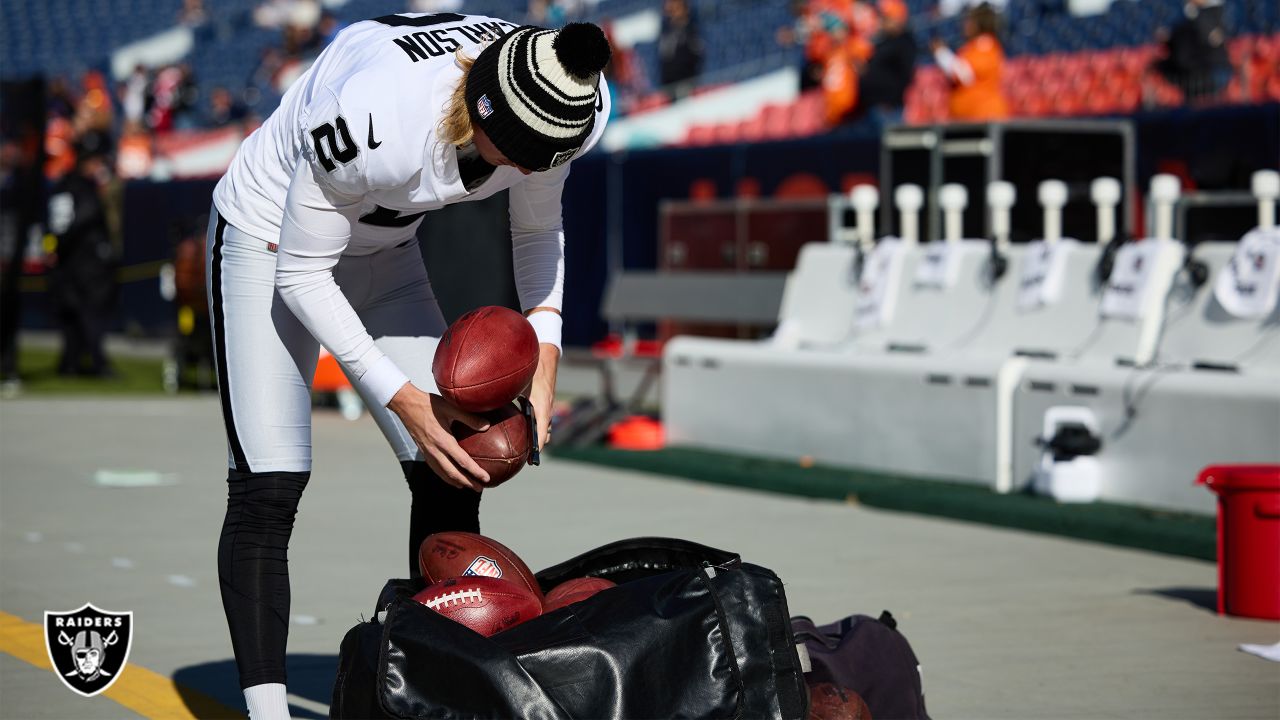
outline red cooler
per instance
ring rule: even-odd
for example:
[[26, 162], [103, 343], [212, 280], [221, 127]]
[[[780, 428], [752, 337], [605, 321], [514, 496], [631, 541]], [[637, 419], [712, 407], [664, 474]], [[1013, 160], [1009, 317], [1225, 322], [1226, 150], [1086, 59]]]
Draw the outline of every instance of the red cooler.
[[1223, 465], [1206, 467], [1196, 480], [1218, 495], [1217, 550], [1219, 574], [1218, 613], [1254, 618], [1280, 620], [1280, 465]]

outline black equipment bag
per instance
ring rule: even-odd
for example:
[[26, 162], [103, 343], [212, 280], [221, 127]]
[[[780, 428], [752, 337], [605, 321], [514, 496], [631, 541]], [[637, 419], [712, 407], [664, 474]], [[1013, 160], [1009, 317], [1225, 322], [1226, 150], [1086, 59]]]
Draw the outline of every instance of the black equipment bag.
[[807, 680], [811, 683], [831, 683], [854, 691], [865, 701], [873, 720], [928, 720], [919, 662], [907, 639], [897, 629], [897, 622], [887, 610], [877, 618], [864, 615], [853, 615], [819, 628], [807, 617], [799, 616], [791, 619], [796, 642], [805, 644], [812, 667]]
[[806, 718], [808, 697], [781, 581], [768, 569], [745, 563], [735, 554], [680, 540], [660, 538], [639, 538], [606, 545], [536, 574], [544, 592], [570, 578], [592, 576], [615, 581], [619, 586], [486, 638], [414, 601], [411, 596], [423, 587], [422, 580], [391, 580], [383, 590], [374, 619], [355, 626], [343, 639], [330, 713], [334, 718], [520, 718], [558, 720], [587, 718]]

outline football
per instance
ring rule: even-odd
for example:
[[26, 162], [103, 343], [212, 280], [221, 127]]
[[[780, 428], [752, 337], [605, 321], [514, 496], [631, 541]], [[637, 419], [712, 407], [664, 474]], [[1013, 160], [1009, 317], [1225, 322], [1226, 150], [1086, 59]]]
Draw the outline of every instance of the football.
[[512, 477], [522, 469], [528, 461], [532, 445], [531, 428], [525, 415], [515, 406], [509, 403], [503, 407], [483, 414], [490, 424], [487, 430], [479, 432], [460, 424], [455, 424], [452, 430], [460, 445], [489, 475], [490, 480], [486, 487], [496, 487]]
[[871, 720], [872, 716], [868, 707], [862, 697], [852, 690], [829, 683], [818, 683], [810, 686], [810, 707], [808, 720]]
[[449, 579], [432, 584], [413, 596], [414, 600], [487, 637], [505, 630], [540, 615], [542, 610], [539, 598], [515, 583], [488, 577], [465, 577]]
[[474, 533], [451, 531], [429, 535], [420, 546], [418, 561], [420, 572], [425, 580], [430, 583], [455, 578], [479, 576], [505, 580], [517, 585], [531, 593], [541, 601], [542, 593], [531, 569], [510, 549], [493, 539]]
[[440, 395], [456, 407], [472, 412], [484, 412], [494, 410], [512, 402], [530, 384], [538, 364], [539, 343], [532, 326], [524, 316], [505, 307], [486, 306], [466, 313], [449, 326], [441, 338], [433, 359], [432, 371]]
[[544, 602], [545, 611], [549, 612], [586, 599], [605, 589], [615, 587], [616, 583], [603, 578], [585, 577], [571, 579], [558, 585], [546, 594]]

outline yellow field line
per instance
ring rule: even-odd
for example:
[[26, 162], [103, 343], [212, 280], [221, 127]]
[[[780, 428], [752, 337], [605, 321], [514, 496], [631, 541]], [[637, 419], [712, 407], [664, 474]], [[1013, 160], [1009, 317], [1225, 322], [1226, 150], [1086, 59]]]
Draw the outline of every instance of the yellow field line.
[[[244, 718], [243, 714], [231, 709], [208, 696], [186, 688], [181, 689], [172, 679], [150, 670], [131, 663], [122, 670], [119, 679], [102, 695], [147, 718]], [[40, 668], [52, 671], [45, 644], [43, 626], [0, 611], [0, 651]], [[69, 696], [76, 697], [71, 691], [66, 690]], [[53, 677], [49, 682], [57, 682]]]

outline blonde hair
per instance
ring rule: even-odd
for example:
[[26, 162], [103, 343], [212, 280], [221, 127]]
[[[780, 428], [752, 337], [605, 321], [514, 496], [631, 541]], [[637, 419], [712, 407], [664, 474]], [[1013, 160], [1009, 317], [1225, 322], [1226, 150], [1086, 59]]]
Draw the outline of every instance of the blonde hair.
[[438, 138], [445, 143], [460, 147], [472, 142], [474, 131], [465, 96], [467, 80], [475, 59], [465, 56], [459, 51], [456, 56], [456, 61], [463, 70], [461, 78], [451, 94], [438, 127]]

